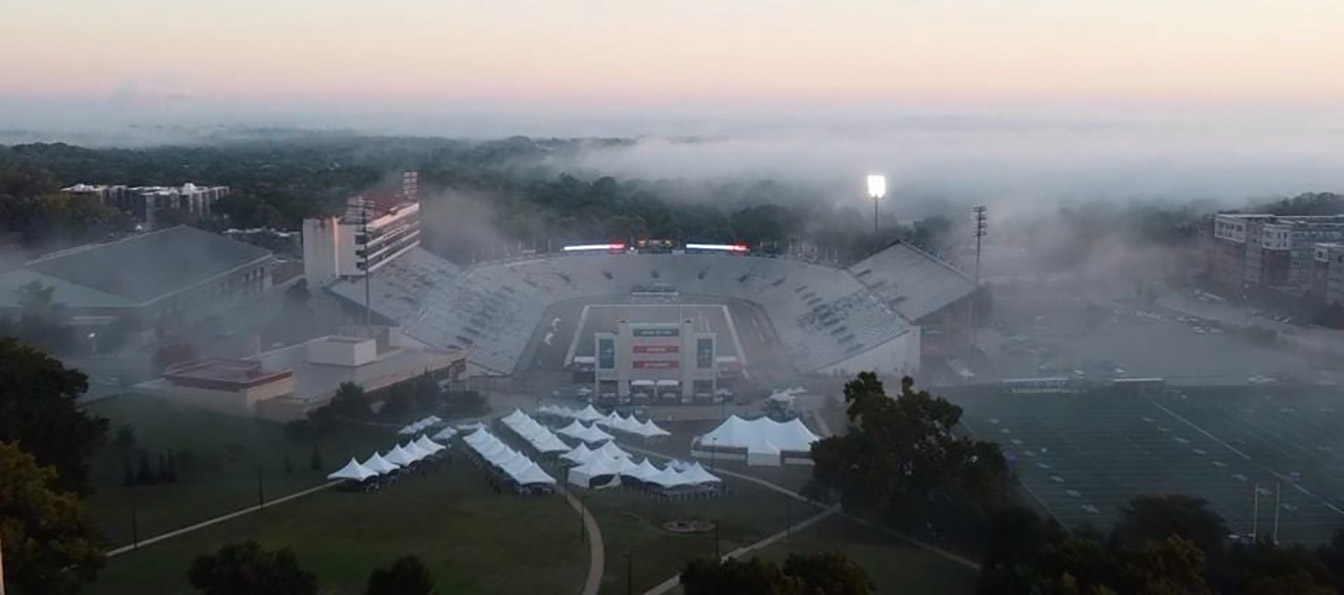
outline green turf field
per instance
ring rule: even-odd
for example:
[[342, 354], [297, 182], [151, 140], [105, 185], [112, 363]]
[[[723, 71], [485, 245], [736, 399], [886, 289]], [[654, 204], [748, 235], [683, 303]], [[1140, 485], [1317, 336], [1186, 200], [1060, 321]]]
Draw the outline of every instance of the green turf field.
[[87, 592], [97, 594], [155, 593], [161, 595], [192, 592], [185, 576], [191, 561], [198, 553], [211, 552], [226, 543], [253, 539], [268, 547], [291, 547], [302, 566], [316, 574], [321, 593], [361, 593], [371, 569], [408, 553], [421, 557], [437, 580], [439, 593], [571, 593], [579, 591], [588, 571], [588, 546], [579, 542], [577, 514], [559, 496], [523, 497], [497, 493], [485, 483], [484, 473], [458, 457], [454, 466], [420, 476], [410, 476], [377, 492], [363, 493], [328, 490], [110, 559], [99, 579]]
[[[1344, 408], [1338, 393], [1274, 394], [1272, 390], [1227, 390], [1155, 397], [1126, 397], [1103, 395], [1003, 395], [954, 400], [965, 408], [964, 426], [980, 438], [998, 442], [1006, 449], [1029, 497], [1067, 525], [1107, 528], [1127, 500], [1139, 494], [1181, 493], [1204, 498], [1227, 520], [1231, 532], [1248, 534], [1257, 526], [1261, 536], [1271, 533], [1275, 517], [1275, 490], [1280, 488], [1279, 540], [1315, 544], [1327, 542], [1335, 529], [1344, 525]], [[1258, 518], [1256, 511], [1256, 485], [1259, 489]]]

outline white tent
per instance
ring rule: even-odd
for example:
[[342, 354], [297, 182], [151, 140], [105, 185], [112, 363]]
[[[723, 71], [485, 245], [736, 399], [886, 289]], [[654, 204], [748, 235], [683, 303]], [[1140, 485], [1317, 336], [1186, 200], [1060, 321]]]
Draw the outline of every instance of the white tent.
[[653, 476], [657, 475], [662, 472], [646, 458], [633, 469], [623, 472], [624, 475], [644, 481]]
[[357, 481], [363, 481], [371, 477], [377, 476], [379, 473], [361, 466], [353, 457], [346, 466], [328, 475], [327, 479], [347, 479]]
[[710, 432], [697, 438], [695, 444], [702, 447], [721, 448], [736, 448], [763, 453], [784, 451], [805, 452], [810, 451], [811, 445], [820, 438], [808, 429], [800, 420], [796, 419], [781, 423], [764, 417], [753, 420], [745, 420], [733, 414], [719, 426]]
[[519, 471], [513, 475], [513, 479], [521, 485], [548, 484], [555, 484], [556, 480], [549, 475], [533, 461], [529, 466]]
[[401, 448], [417, 461], [418, 461], [430, 456], [432, 453], [425, 449], [420, 448], [414, 441], [410, 441]]
[[422, 435], [413, 443], [418, 447], [432, 454], [445, 449], [445, 447], [433, 441], [426, 436]]
[[392, 463], [402, 466], [406, 466], [414, 463], [417, 459], [398, 445], [383, 455], [384, 459]]
[[393, 472], [397, 470], [399, 466], [388, 461], [376, 452], [360, 465], [370, 470], [381, 474]]
[[609, 441], [593, 451], [595, 453], [610, 458], [623, 458], [628, 459], [631, 455], [616, 445], [614, 442]]
[[595, 457], [583, 465], [569, 469], [568, 482], [583, 487], [591, 487], [591, 481], [597, 477], [618, 475], [618, 468], [611, 459], [600, 457]]
[[593, 451], [589, 449], [585, 443], [580, 442], [578, 446], [568, 452], [564, 453], [560, 457], [580, 465], [585, 463], [593, 457]]
[[715, 483], [721, 482], [721, 479], [709, 473], [699, 463], [695, 463], [687, 469], [681, 472], [682, 475], [688, 482], [696, 484]]
[[685, 477], [670, 466], [668, 466], [660, 472], [644, 479], [644, 481], [668, 488], [689, 484]]
[[424, 419], [431, 425], [442, 423], [444, 421], [436, 415], [431, 415]]
[[451, 427], [445, 427], [433, 436], [433, 440], [442, 440], [444, 441], [451, 440], [459, 431]]
[[602, 414], [595, 409], [590, 403], [584, 408], [574, 413], [574, 417], [578, 420], [587, 423], [591, 423], [603, 418]]
[[415, 433], [418, 431], [412, 424], [403, 427], [396, 432], [400, 435], [410, 435]]
[[501, 418], [501, 422], [511, 427], [512, 427], [516, 424], [524, 421], [530, 419], [527, 415], [519, 409], [515, 408], [515, 410], [509, 414]]
[[658, 426], [650, 419], [640, 424], [636, 424], [628, 431], [634, 434], [647, 438], [670, 436], [669, 432]]
[[775, 446], [768, 440], [759, 443], [755, 443], [748, 447], [747, 452], [747, 464], [754, 466], [779, 466], [781, 463], [781, 450]]
[[591, 444], [613, 439], [614, 437], [601, 429], [593, 426], [585, 426], [576, 419], [569, 425], [556, 431], [557, 433]]

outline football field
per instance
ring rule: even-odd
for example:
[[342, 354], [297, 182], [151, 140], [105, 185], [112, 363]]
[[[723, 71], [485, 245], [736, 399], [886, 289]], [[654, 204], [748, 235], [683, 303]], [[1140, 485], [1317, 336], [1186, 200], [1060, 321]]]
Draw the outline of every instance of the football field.
[[1128, 499], [1141, 494], [1182, 493], [1207, 499], [1234, 533], [1272, 536], [1277, 518], [1279, 540], [1316, 545], [1328, 541], [1335, 528], [1344, 526], [1344, 415], [1337, 406], [1341, 395], [1331, 392], [1278, 396], [1257, 390], [1228, 390], [1198, 395], [1176, 395], [1152, 398], [1093, 395], [1009, 395], [955, 399], [966, 411], [962, 424], [976, 437], [1000, 443], [1030, 497], [1066, 526], [1108, 528]]

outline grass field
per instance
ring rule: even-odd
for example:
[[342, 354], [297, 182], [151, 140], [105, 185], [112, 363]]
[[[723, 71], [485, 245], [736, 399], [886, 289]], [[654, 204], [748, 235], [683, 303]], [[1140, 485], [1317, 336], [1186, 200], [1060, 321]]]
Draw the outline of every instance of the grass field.
[[377, 492], [363, 493], [328, 490], [110, 559], [99, 580], [87, 590], [94, 594], [157, 593], [192, 593], [185, 575], [192, 559], [199, 553], [214, 551], [226, 543], [254, 539], [266, 547], [291, 547], [302, 566], [316, 574], [321, 593], [361, 593], [371, 570], [407, 553], [420, 556], [437, 580], [439, 593], [570, 593], [579, 591], [588, 569], [588, 554], [577, 533], [578, 517], [559, 495], [544, 497], [520, 497], [497, 493], [485, 483], [483, 472], [458, 458], [456, 465], [422, 476], [410, 476]]
[[714, 533], [676, 534], [665, 531], [661, 523], [673, 520], [708, 520], [717, 522], [720, 553], [726, 553], [785, 529], [790, 518], [796, 523], [819, 512], [817, 508], [746, 482], [729, 479], [727, 485], [731, 492], [715, 498], [686, 501], [671, 501], [651, 499], [630, 491], [616, 490], [591, 492], [585, 500], [599, 523], [606, 543], [607, 563], [603, 580], [603, 592], [623, 593], [626, 586], [626, 553], [630, 552], [635, 592], [642, 592], [678, 573], [689, 562], [698, 557], [714, 557]]
[[[376, 448], [384, 451], [392, 446], [395, 434], [388, 429], [374, 427], [349, 429], [322, 439], [318, 447], [324, 461], [324, 469], [309, 469], [312, 442], [288, 438], [279, 424], [227, 416], [172, 405], [164, 400], [141, 395], [125, 395], [93, 403], [87, 409], [110, 420], [113, 434], [121, 423], [134, 427], [138, 448], [147, 452], [156, 470], [158, 453], [190, 451], [189, 457], [177, 456], [179, 482], [128, 488], [122, 484], [126, 458], [135, 466], [140, 456], [134, 452], [124, 453], [109, 445], [92, 462], [92, 474], [97, 491], [86, 503], [111, 545], [125, 545], [132, 541], [131, 511], [134, 498], [139, 536], [144, 538], [253, 505], [258, 501], [258, 473], [264, 498], [273, 498], [324, 483], [326, 474], [342, 466], [351, 456], [366, 457]], [[284, 457], [289, 456], [292, 472], [285, 472]]]
[[954, 399], [967, 410], [963, 424], [978, 437], [999, 442], [1013, 460], [1014, 468], [1031, 497], [1067, 525], [1107, 528], [1127, 500], [1138, 494], [1181, 493], [1206, 498], [1234, 533], [1250, 533], [1257, 524], [1260, 535], [1271, 533], [1276, 513], [1275, 490], [1280, 488], [1279, 540], [1315, 544], [1327, 541], [1335, 528], [1344, 526], [1344, 413], [1339, 394], [1273, 395], [1257, 390], [1227, 391], [1195, 395], [1146, 398], [1090, 395], [1002, 395], [992, 398]]
[[909, 545], [844, 517], [833, 516], [760, 551], [756, 555], [783, 563], [790, 553], [807, 554], [826, 552], [842, 553], [862, 565], [877, 588], [877, 593], [974, 593], [977, 575], [974, 571], [929, 552]]

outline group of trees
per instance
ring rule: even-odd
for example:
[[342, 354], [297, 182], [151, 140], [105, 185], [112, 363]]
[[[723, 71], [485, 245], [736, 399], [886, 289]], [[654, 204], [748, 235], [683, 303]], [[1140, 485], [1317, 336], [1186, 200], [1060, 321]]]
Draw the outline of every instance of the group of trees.
[[0, 338], [0, 543], [3, 547], [6, 584], [14, 594], [71, 593], [95, 576], [103, 561], [101, 534], [83, 508], [80, 498], [93, 492], [87, 460], [106, 441], [107, 420], [90, 416], [78, 406], [76, 400], [87, 388], [87, 378], [79, 371], [67, 369], [56, 359], [12, 338]]
[[736, 559], [718, 560], [701, 558], [689, 563], [680, 574], [681, 588], [686, 595], [868, 595], [877, 591], [864, 568], [842, 554], [828, 552], [808, 556], [792, 554], [787, 557], [782, 567], [771, 561], [756, 557], [744, 561]]
[[1337, 592], [1337, 585], [1344, 585], [1344, 533], [1339, 533], [1332, 544], [1313, 553], [1299, 546], [1279, 546], [1267, 541], [1229, 543], [1224, 519], [1208, 509], [1206, 501], [1179, 495], [1139, 496], [1130, 501], [1108, 536], [1081, 532], [1070, 533], [1052, 521], [1045, 521], [1024, 508], [1006, 509], [996, 516], [988, 538], [978, 589], [983, 595], [1122, 593], [1239, 593], [1247, 595], [1301, 594], [1320, 595]]
[[[205, 595], [234, 595], [244, 593], [252, 595], [315, 595], [318, 591], [316, 576], [299, 566], [297, 558], [290, 549], [266, 550], [253, 540], [241, 543], [227, 544], [213, 554], [204, 554], [195, 558], [188, 573], [190, 583]], [[388, 568], [377, 568], [371, 573], [365, 591], [365, 595], [426, 595], [434, 591], [433, 577], [418, 557], [406, 556], [396, 560]]]

